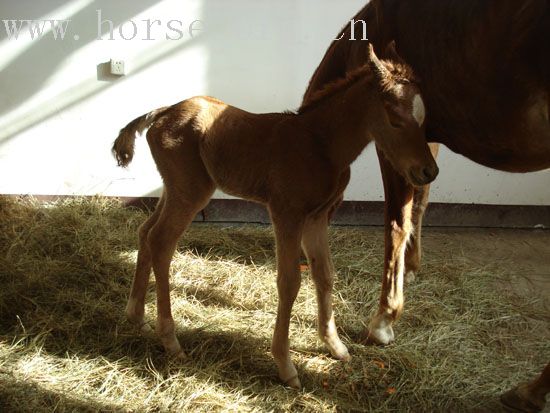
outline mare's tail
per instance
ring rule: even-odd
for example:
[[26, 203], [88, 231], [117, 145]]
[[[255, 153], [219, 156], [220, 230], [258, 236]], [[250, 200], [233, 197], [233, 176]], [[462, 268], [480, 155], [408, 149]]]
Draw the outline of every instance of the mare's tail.
[[155, 110], [135, 119], [122, 129], [114, 143], [112, 149], [113, 154], [117, 161], [119, 166], [126, 167], [132, 161], [134, 154], [135, 141], [138, 134], [142, 134], [144, 130], [152, 125], [158, 118], [160, 116], [167, 112], [170, 107], [164, 107]]

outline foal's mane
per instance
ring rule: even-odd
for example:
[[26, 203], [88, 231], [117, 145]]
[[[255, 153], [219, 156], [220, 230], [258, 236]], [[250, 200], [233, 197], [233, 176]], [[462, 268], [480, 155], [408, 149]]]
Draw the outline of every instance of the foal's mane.
[[[316, 107], [321, 103], [343, 90], [351, 86], [368, 75], [372, 75], [369, 63], [347, 73], [345, 77], [337, 79], [331, 82], [327, 83], [324, 87], [313, 93], [310, 100], [302, 105], [296, 112], [298, 115], [304, 113]], [[382, 60], [382, 64], [387, 68], [391, 76], [384, 80], [381, 86], [382, 92], [388, 91], [393, 84], [404, 84], [417, 83], [416, 79], [412, 70], [408, 65], [388, 60]]]

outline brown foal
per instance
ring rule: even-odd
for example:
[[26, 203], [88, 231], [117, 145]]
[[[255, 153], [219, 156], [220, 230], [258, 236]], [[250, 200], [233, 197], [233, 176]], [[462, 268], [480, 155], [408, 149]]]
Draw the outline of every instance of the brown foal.
[[336, 200], [340, 199], [350, 179], [349, 167], [369, 142], [374, 141], [396, 169], [414, 185], [424, 185], [434, 180], [439, 170], [425, 140], [423, 102], [411, 71], [401, 63], [378, 60], [371, 46], [368, 52], [367, 64], [319, 92], [311, 102], [294, 113], [251, 114], [210, 97], [195, 97], [172, 106], [156, 110], [133, 121], [121, 131], [112, 148], [120, 166], [127, 166], [132, 160], [136, 135], [148, 127], [147, 140], [153, 157], [164, 182], [164, 192], [154, 213], [139, 229], [140, 243], [136, 271], [126, 311], [130, 321], [144, 327], [144, 301], [151, 267], [156, 277], [157, 309], [156, 330], [168, 352], [184, 356], [176, 336], [169, 298], [169, 266], [179, 238], [197, 213], [206, 206], [216, 187], [228, 193], [264, 204], [269, 210], [276, 237], [277, 261], [278, 312], [272, 343], [272, 351], [282, 381], [295, 388], [301, 387], [297, 372], [290, 358], [288, 333], [292, 306], [301, 284], [299, 265], [301, 245], [308, 258], [317, 293], [319, 334], [333, 356], [342, 360], [349, 360], [349, 352], [337, 334], [332, 308], [333, 269], [327, 239], [329, 216]]

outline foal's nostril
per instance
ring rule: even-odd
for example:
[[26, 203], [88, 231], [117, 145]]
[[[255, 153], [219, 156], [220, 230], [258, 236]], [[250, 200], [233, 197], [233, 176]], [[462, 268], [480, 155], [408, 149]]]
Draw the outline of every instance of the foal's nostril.
[[437, 176], [439, 172], [439, 170], [437, 166], [433, 166], [435, 167], [427, 167], [422, 170], [424, 177], [429, 181], [433, 181]]
[[437, 176], [439, 172], [439, 167], [435, 164], [427, 167], [422, 168], [422, 166], [415, 168], [411, 168], [409, 171], [409, 177], [411, 178], [410, 182], [414, 185], [419, 186], [427, 185], [434, 181]]
[[424, 168], [423, 171], [423, 175], [426, 179], [430, 179], [431, 177], [431, 172], [430, 168]]

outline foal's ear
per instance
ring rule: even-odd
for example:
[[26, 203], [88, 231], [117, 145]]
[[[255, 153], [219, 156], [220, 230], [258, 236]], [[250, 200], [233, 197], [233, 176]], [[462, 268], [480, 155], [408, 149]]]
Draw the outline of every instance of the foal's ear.
[[378, 58], [375, 53], [372, 43], [369, 43], [368, 48], [368, 64], [376, 77], [380, 81], [384, 80], [389, 74], [388, 70], [386, 68]]
[[405, 63], [404, 61], [398, 53], [397, 51], [396, 44], [395, 40], [392, 40], [387, 46], [385, 50], [384, 57], [386, 59], [394, 61], [394, 62], [403, 64]]

